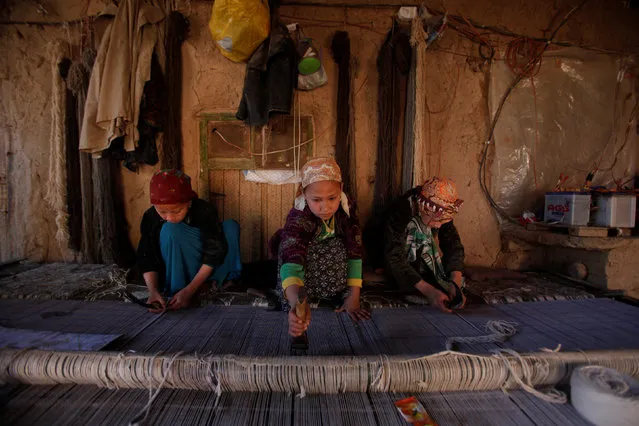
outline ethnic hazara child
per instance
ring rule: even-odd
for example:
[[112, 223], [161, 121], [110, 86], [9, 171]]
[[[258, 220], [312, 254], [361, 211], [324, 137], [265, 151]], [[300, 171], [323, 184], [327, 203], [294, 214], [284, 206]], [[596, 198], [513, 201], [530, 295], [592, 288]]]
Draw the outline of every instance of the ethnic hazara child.
[[302, 168], [301, 192], [295, 200], [295, 205], [288, 215], [284, 228], [278, 231], [272, 240], [271, 250], [278, 255], [279, 274], [278, 281], [282, 288], [284, 299], [284, 308], [289, 310], [288, 316], [289, 334], [296, 337], [302, 334], [307, 328], [310, 322], [310, 314], [304, 323], [295, 314], [295, 306], [297, 302], [299, 289], [304, 286], [310, 301], [326, 300], [340, 311], [345, 311], [355, 320], [370, 319], [370, 314], [360, 307], [360, 291], [362, 284], [362, 254], [361, 231], [354, 204], [342, 190], [342, 180], [341, 171], [334, 159], [322, 157], [308, 161]]
[[[141, 237], [137, 252], [138, 263], [149, 291], [148, 304], [155, 305], [158, 309], [150, 309], [151, 312], [161, 312], [166, 309], [175, 310], [187, 307], [210, 278], [220, 287], [225, 280], [237, 277], [241, 269], [238, 246], [239, 234], [239, 227], [235, 221], [226, 221], [220, 225], [216, 208], [211, 204], [198, 198], [192, 189], [190, 177], [179, 170], [171, 169], [157, 171], [153, 176], [150, 183], [150, 201], [153, 206], [146, 211], [141, 222]], [[170, 302], [166, 302], [165, 296], [170, 297]]]
[[462, 308], [466, 301], [461, 290], [464, 283], [462, 272], [464, 265], [464, 248], [452, 220], [463, 203], [458, 197], [457, 188], [451, 180], [434, 177], [429, 179], [422, 185], [410, 190], [394, 202], [385, 221], [384, 242], [385, 272], [401, 291], [411, 292], [418, 291], [428, 299], [430, 304], [446, 312], [451, 312], [451, 303], [458, 294], [462, 301], [455, 308]]

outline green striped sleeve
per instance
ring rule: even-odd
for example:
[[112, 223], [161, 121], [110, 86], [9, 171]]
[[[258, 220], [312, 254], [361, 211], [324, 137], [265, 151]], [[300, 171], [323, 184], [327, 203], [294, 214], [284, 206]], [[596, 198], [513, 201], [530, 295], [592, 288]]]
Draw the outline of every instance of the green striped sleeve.
[[304, 268], [302, 265], [294, 263], [284, 263], [280, 269], [280, 275], [282, 286], [284, 290], [291, 285], [296, 285], [303, 286], [304, 276]]
[[349, 286], [362, 287], [362, 259], [348, 259], [348, 266], [347, 285]]

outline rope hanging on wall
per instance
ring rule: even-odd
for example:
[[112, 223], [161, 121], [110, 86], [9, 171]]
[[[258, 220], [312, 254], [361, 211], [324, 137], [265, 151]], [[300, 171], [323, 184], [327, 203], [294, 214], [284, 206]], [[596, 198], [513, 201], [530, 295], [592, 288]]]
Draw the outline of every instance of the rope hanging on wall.
[[116, 264], [121, 267], [126, 268], [135, 262], [135, 252], [129, 238], [124, 209], [123, 197], [120, 190], [122, 186], [119, 181], [119, 161], [111, 156], [109, 151], [104, 151], [102, 157], [93, 161], [94, 198], [93, 202], [94, 206], [95, 239], [99, 252], [98, 262], [110, 264]]
[[58, 66], [61, 77], [65, 80], [65, 110], [64, 114], [65, 126], [65, 142], [66, 148], [65, 157], [66, 179], [67, 183], [66, 188], [66, 199], [67, 209], [69, 216], [68, 222], [69, 244], [69, 248], [77, 252], [81, 251], [82, 225], [82, 200], [80, 166], [79, 135], [79, 124], [77, 114], [77, 100], [74, 93], [69, 86], [69, 74], [72, 63], [71, 59], [65, 58]]
[[395, 23], [389, 33], [378, 55], [377, 64], [379, 76], [378, 105], [378, 138], [377, 161], [374, 195], [373, 216], [380, 215], [394, 198], [400, 195], [399, 187], [397, 150], [397, 143], [401, 113], [400, 96], [402, 76], [407, 74], [410, 68], [410, 52], [409, 37], [405, 30]]
[[68, 49], [59, 41], [49, 50], [52, 52], [51, 61], [52, 84], [51, 103], [51, 131], [49, 141], [50, 145], [49, 164], [49, 177], [46, 184], [45, 193], [45, 199], [53, 209], [56, 230], [55, 238], [60, 247], [66, 247], [69, 241], [68, 222], [68, 212], [66, 202], [66, 188], [67, 184], [65, 163], [66, 159], [66, 146], [65, 142], [66, 134], [65, 108], [66, 102], [66, 85], [59, 71], [59, 65], [65, 57]]
[[352, 172], [356, 169], [351, 167], [354, 163], [354, 137], [351, 111], [351, 100], [352, 96], [351, 89], [351, 71], [350, 67], [351, 59], [351, 50], [350, 39], [347, 32], [343, 31], [337, 31], [332, 39], [331, 48], [332, 56], [338, 67], [337, 106], [337, 119], [335, 145], [336, 160], [342, 171], [344, 186], [344, 192], [354, 194], [356, 193], [356, 173]]
[[[407, 83], [404, 128], [402, 153], [401, 184], [401, 191], [406, 192], [418, 183], [413, 183], [414, 156], [415, 148], [415, 129], [416, 85], [417, 66], [416, 68], [417, 50], [413, 42], [413, 38], [411, 36], [411, 52], [410, 69]], [[412, 26], [421, 24], [421, 20], [418, 19], [412, 22]]]
[[409, 72], [411, 61], [411, 51], [408, 34], [395, 22], [380, 50], [377, 60], [377, 67], [379, 75], [378, 102], [378, 126], [377, 159], [374, 190], [373, 209], [372, 214], [364, 228], [362, 238], [368, 254], [369, 263], [375, 268], [383, 267], [384, 263], [382, 241], [379, 237], [385, 222], [384, 213], [394, 198], [400, 195], [400, 185], [402, 178], [398, 174], [398, 150], [399, 124], [401, 116], [401, 97], [402, 83], [406, 83], [402, 77]]
[[174, 168], [181, 169], [183, 164], [182, 151], [181, 115], [182, 107], [182, 61], [181, 50], [182, 44], [186, 38], [189, 26], [188, 20], [179, 12], [174, 11], [169, 14], [167, 35], [165, 41], [166, 63], [165, 69], [166, 75], [167, 97], [166, 122], [162, 144], [161, 169]]
[[[410, 42], [415, 55], [415, 100], [426, 100], [426, 81], [425, 83], [426, 61], [427, 35], [423, 27], [422, 19], [418, 16], [413, 21], [411, 27], [411, 37]], [[413, 155], [412, 180], [414, 185], [421, 185], [430, 174], [429, 170], [424, 165], [425, 124], [426, 110], [426, 105], [425, 101], [415, 102], [414, 123], [414, 138], [413, 143], [414, 150]]]
[[[90, 264], [97, 263], [99, 255], [97, 249], [95, 234], [94, 220], [93, 193], [92, 162], [91, 154], [83, 152], [79, 152], [82, 210], [82, 229], [81, 242], [82, 262]], [[81, 58], [73, 62], [69, 70], [69, 74], [67, 81], [68, 86], [76, 98], [78, 129], [80, 133], [84, 115], [84, 112], [90, 77], [97, 53], [93, 48], [86, 48], [82, 53]]]

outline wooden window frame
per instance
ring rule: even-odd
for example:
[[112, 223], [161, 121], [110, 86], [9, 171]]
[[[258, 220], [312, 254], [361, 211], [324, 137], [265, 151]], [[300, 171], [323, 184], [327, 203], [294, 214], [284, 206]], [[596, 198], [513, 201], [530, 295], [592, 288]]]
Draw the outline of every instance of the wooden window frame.
[[[233, 158], [211, 158], [208, 147], [208, 129], [210, 121], [225, 122], [242, 122], [236, 118], [234, 113], [224, 112], [220, 113], [205, 113], [198, 116], [199, 120], [200, 136], [200, 174], [199, 197], [209, 201], [210, 171], [217, 170], [248, 170], [265, 169], [261, 165], [261, 155], [255, 155], [250, 158], [241, 157]], [[259, 131], [259, 127], [253, 126], [249, 132], [249, 139], [250, 151], [254, 152], [255, 145]], [[308, 127], [306, 130], [311, 140], [314, 138], [314, 125], [312, 116], [307, 115], [300, 117], [305, 120]], [[306, 152], [307, 157], [311, 157], [313, 152], [313, 141], [300, 148]]]

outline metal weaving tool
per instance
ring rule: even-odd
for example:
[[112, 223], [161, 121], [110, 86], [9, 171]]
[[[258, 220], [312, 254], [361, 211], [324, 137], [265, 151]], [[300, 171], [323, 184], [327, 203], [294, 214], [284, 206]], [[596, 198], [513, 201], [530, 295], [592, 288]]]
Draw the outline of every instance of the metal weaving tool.
[[130, 292], [126, 290], [122, 290], [121, 292], [122, 296], [128, 300], [133, 303], [149, 309], [160, 309], [162, 308], [160, 304], [156, 302], [149, 304], [144, 302], [135, 296]]

